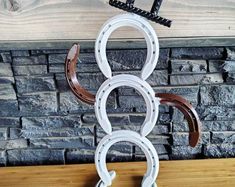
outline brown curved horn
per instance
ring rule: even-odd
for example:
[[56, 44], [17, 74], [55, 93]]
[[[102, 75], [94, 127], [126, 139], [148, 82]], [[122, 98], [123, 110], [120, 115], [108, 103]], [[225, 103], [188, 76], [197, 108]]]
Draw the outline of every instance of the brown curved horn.
[[72, 91], [78, 99], [88, 104], [93, 105], [95, 102], [95, 95], [89, 92], [80, 85], [77, 78], [76, 73], [76, 69], [77, 59], [79, 55], [80, 49], [80, 45], [78, 44], [74, 44], [71, 49], [70, 49], [66, 58], [65, 65], [65, 75], [68, 83]]
[[191, 104], [183, 98], [179, 96], [173, 94], [165, 93], [157, 93], [156, 96], [157, 97], [160, 99], [160, 103], [163, 104], [170, 105], [168, 106], [173, 106], [179, 109], [185, 116], [187, 121], [188, 121], [190, 133], [189, 134], [189, 143], [191, 147], [195, 147], [198, 143], [199, 142], [200, 130], [201, 123], [197, 113]]

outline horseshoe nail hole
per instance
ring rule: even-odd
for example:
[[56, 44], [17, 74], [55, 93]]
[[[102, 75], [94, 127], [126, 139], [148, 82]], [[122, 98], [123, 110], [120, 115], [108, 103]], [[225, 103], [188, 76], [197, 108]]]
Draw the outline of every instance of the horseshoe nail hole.
[[101, 40], [99, 40], [99, 43], [101, 43]]
[[153, 55], [154, 54], [157, 52], [153, 51]]

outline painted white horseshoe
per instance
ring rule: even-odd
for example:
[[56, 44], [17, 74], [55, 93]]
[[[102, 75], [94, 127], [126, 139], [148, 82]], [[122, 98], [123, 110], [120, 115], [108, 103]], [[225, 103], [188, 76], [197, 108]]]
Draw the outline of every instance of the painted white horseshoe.
[[111, 134], [112, 132], [112, 127], [107, 115], [106, 108], [106, 102], [109, 95], [111, 91], [118, 87], [125, 86], [132, 87], [139, 91], [140, 93], [143, 97], [146, 103], [146, 110], [147, 108], [146, 117], [144, 122], [142, 125], [140, 134], [142, 135], [140, 136], [147, 136], [153, 129], [156, 123], [158, 118], [159, 108], [159, 103], [160, 105], [159, 99], [155, 97], [155, 95], [154, 91], [149, 84], [145, 81], [136, 76], [132, 75], [123, 74], [121, 75], [117, 75], [111, 78], [112, 79], [107, 79], [101, 86], [98, 91], [96, 95], [95, 110], [96, 117], [99, 123], [103, 129], [107, 134]]
[[108, 39], [112, 32], [121, 27], [128, 26], [133, 27], [139, 30], [144, 35], [147, 45], [147, 58], [145, 62], [144, 66], [141, 72], [141, 79], [145, 80], [151, 75], [155, 68], [157, 64], [159, 55], [159, 45], [158, 38], [155, 31], [148, 21], [140, 16], [133, 14], [127, 13], [129, 14], [126, 14], [118, 15], [108, 20], [103, 26], [99, 34], [98, 35], [95, 46], [95, 50], [96, 60], [99, 67], [102, 72], [107, 78], [111, 78], [112, 76], [112, 72], [106, 56], [106, 48]]
[[95, 157], [96, 168], [99, 175], [101, 179], [102, 180], [98, 182], [96, 186], [99, 187], [106, 187], [111, 185], [112, 181], [115, 176], [115, 172], [114, 171], [108, 172], [106, 165], [106, 156], [108, 151], [111, 146], [118, 142], [124, 142], [122, 141], [134, 143], [139, 146], [144, 153], [145, 153], [147, 161], [147, 171], [143, 178], [141, 187], [152, 187], [156, 186], [155, 181], [157, 177], [159, 169], [159, 159], [156, 151], [154, 147], [150, 141], [145, 137], [141, 137], [140, 134], [137, 133], [133, 131], [127, 130], [120, 130], [114, 132], [110, 135], [105, 136], [100, 142], [96, 150]]

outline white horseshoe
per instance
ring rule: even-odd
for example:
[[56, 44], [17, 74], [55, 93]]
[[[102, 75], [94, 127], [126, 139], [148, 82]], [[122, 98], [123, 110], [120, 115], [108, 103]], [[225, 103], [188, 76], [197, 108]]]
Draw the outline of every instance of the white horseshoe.
[[156, 186], [155, 181], [157, 177], [159, 169], [159, 159], [156, 151], [154, 147], [150, 141], [145, 137], [141, 137], [140, 134], [137, 133], [133, 131], [127, 130], [119, 130], [121, 131], [116, 131], [114, 132], [110, 135], [106, 135], [100, 142], [96, 150], [95, 157], [95, 162], [97, 171], [101, 179], [97, 184], [96, 186], [99, 187], [103, 187], [110, 186], [112, 183], [113, 178], [115, 177], [115, 173], [114, 171], [108, 172], [106, 165], [106, 156], [108, 151], [111, 146], [118, 142], [126, 141], [129, 142], [133, 143], [139, 146], [145, 154], [146, 155], [147, 163], [147, 171], [143, 178], [141, 187], [151, 187]]
[[128, 26], [134, 27], [135, 28], [139, 30], [144, 35], [147, 45], [147, 58], [145, 62], [144, 66], [141, 72], [141, 79], [145, 80], [151, 75], [155, 68], [157, 64], [159, 55], [159, 45], [158, 38], [155, 31], [148, 21], [140, 16], [133, 14], [127, 13], [129, 14], [126, 14], [118, 15], [108, 20], [103, 26], [97, 38], [95, 46], [95, 54], [97, 63], [99, 67], [102, 72], [107, 78], [111, 78], [112, 76], [112, 72], [106, 56], [106, 47], [109, 36], [111, 35], [113, 31], [121, 27]]
[[139, 91], [140, 93], [143, 97], [146, 103], [146, 110], [147, 108], [146, 117], [144, 122], [142, 125], [140, 134], [142, 135], [140, 136], [147, 136], [153, 129], [157, 121], [159, 110], [159, 99], [155, 97], [155, 95], [154, 91], [149, 84], [145, 81], [136, 76], [132, 75], [123, 74], [121, 75], [117, 75], [111, 78], [112, 79], [107, 79], [101, 86], [98, 91], [96, 95], [95, 110], [96, 117], [99, 123], [103, 129], [107, 134], [111, 134], [112, 132], [112, 127], [107, 115], [106, 108], [106, 102], [109, 95], [111, 91], [118, 87], [125, 86], [132, 87]]

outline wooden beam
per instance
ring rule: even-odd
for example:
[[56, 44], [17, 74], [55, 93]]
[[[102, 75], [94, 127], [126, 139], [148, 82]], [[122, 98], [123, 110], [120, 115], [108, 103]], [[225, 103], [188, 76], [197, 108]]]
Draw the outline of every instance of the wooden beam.
[[[115, 15], [124, 12], [115, 8], [109, 6], [105, 0], [13, 0], [2, 0], [0, 3], [0, 47], [13, 43], [20, 44], [21, 42], [25, 43], [32, 48], [37, 44], [43, 42], [48, 42], [48, 47], [55, 48], [56, 44], [77, 41], [94, 41], [101, 26], [105, 21]], [[231, 45], [235, 45], [234, 41], [235, 35], [235, 0], [181, 0], [164, 0], [160, 12], [161, 16], [174, 20], [171, 29], [152, 23], [162, 43], [162, 47], [174, 47], [199, 44], [201, 46], [221, 46], [222, 44]], [[135, 30], [128, 28], [123, 28], [113, 34], [112, 40], [121, 42], [127, 39], [134, 41], [142, 39], [142, 36]], [[152, 0], [147, 3], [143, 0], [138, 2], [138, 6], [147, 10], [151, 8]]]
[[[221, 187], [219, 186], [228, 187], [235, 186], [235, 159], [221, 159], [217, 160], [202, 160], [180, 161], [164, 161], [160, 162], [160, 172], [157, 181], [158, 186], [171, 187], [181, 186], [190, 187]], [[96, 172], [94, 164], [87, 164], [83, 165], [52, 166], [22, 167], [0, 168], [0, 174], [1, 178], [0, 183], [0, 187], [12, 186], [23, 187], [27, 186], [42, 187], [94, 187], [96, 183], [99, 179]], [[146, 169], [146, 163], [142, 162], [118, 163], [108, 164], [108, 169], [117, 171], [117, 176], [112, 186], [117, 187], [133, 187], [140, 186], [141, 181]]]

